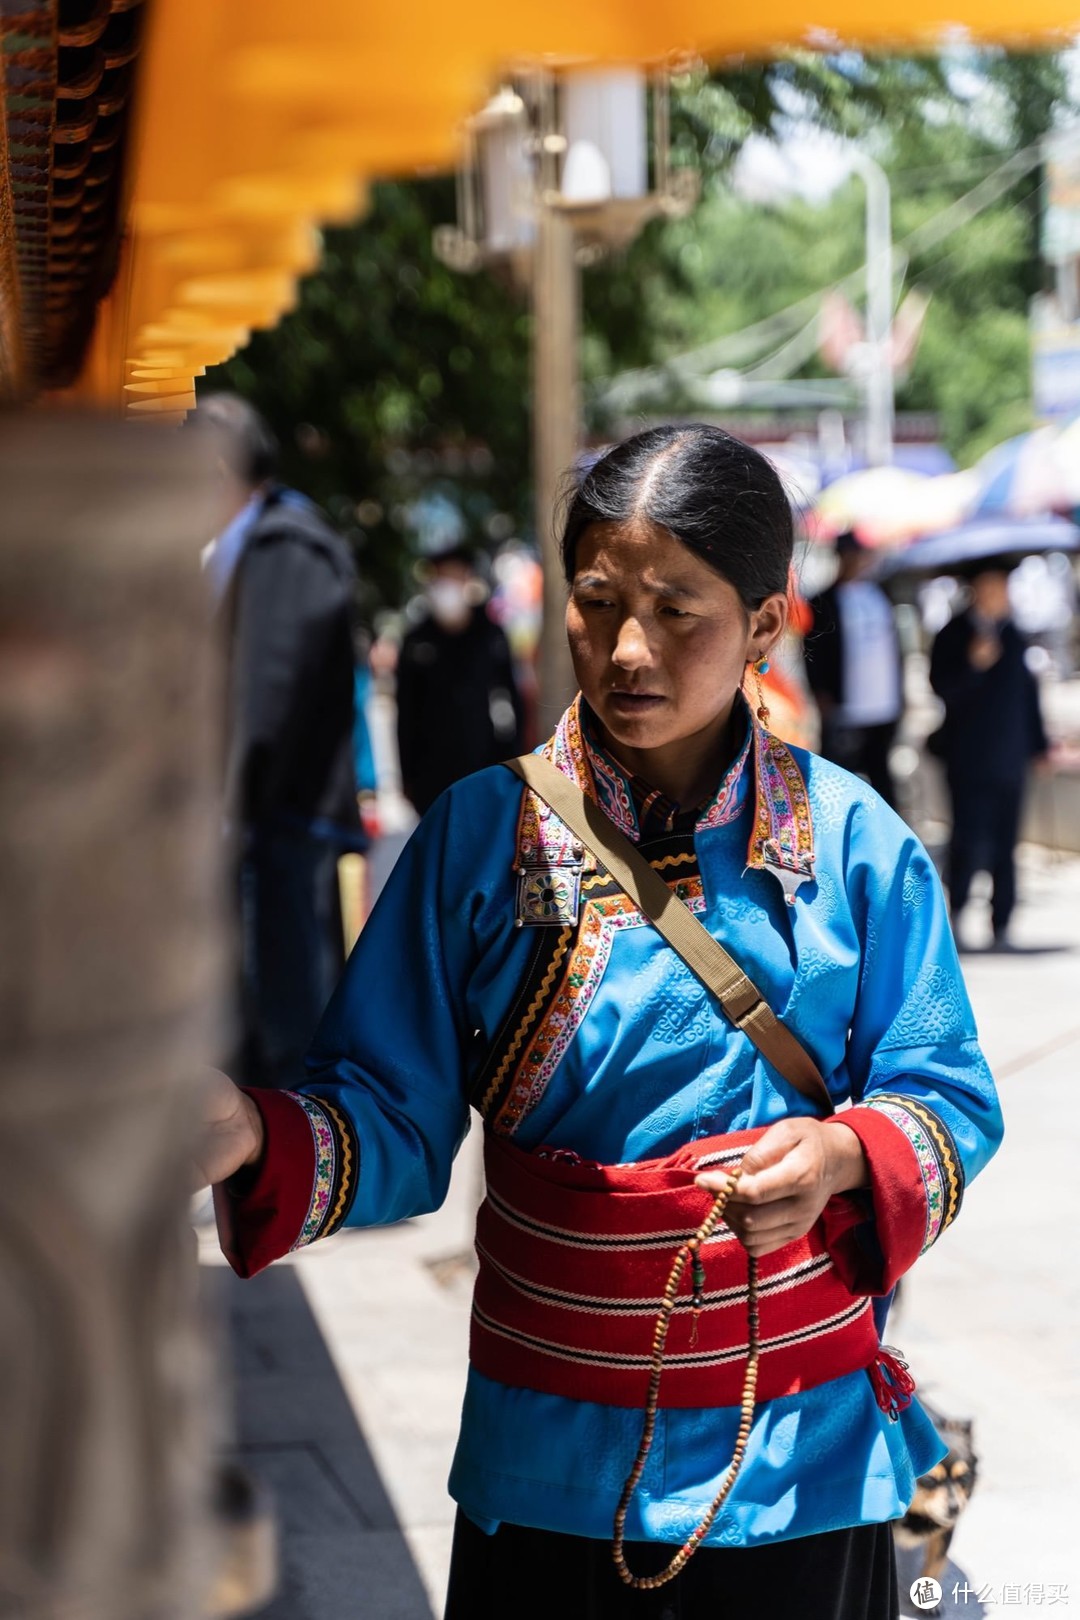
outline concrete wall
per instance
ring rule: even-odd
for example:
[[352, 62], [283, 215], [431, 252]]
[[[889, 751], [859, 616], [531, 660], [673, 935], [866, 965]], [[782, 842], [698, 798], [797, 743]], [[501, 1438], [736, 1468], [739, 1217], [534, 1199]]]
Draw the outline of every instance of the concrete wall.
[[[1080, 770], [1067, 769], [1045, 776], [1033, 774], [1029, 781], [1021, 836], [1024, 841], [1080, 855]], [[908, 779], [901, 809], [923, 839], [933, 847], [945, 841], [949, 820], [949, 804], [943, 770], [939, 762], [923, 754], [913, 778]]]
[[1024, 823], [1023, 836], [1027, 841], [1074, 853], [1080, 853], [1080, 771], [1069, 770], [1033, 778], [1029, 788]]

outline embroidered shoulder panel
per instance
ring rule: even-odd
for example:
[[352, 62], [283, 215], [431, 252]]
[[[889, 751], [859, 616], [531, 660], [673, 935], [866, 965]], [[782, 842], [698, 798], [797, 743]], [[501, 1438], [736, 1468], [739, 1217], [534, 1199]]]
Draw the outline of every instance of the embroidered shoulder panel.
[[343, 1223], [353, 1200], [359, 1166], [358, 1142], [351, 1125], [342, 1112], [326, 1099], [291, 1091], [290, 1096], [303, 1108], [312, 1131], [316, 1163], [309, 1208], [301, 1231], [291, 1248], [295, 1250], [336, 1231]]
[[755, 821], [746, 863], [753, 868], [769, 870], [780, 881], [789, 904], [793, 904], [797, 888], [814, 877], [815, 855], [813, 825], [808, 793], [802, 772], [790, 748], [779, 739], [759, 726], [755, 726], [756, 782]]
[[939, 1115], [921, 1099], [897, 1093], [881, 1092], [865, 1100], [863, 1105], [883, 1113], [904, 1132], [915, 1153], [922, 1178], [926, 1202], [926, 1224], [922, 1252], [929, 1248], [956, 1217], [961, 1205], [964, 1189], [963, 1165], [952, 1134]]
[[[575, 859], [576, 839], [547, 804], [536, 794], [527, 789], [523, 792], [514, 866], [562, 866]], [[600, 803], [611, 818], [624, 831], [628, 830], [600, 795], [581, 728], [580, 715], [580, 699], [576, 699], [561, 719], [554, 735], [543, 748], [543, 755], [571, 779], [586, 796]]]
[[470, 1090], [470, 1102], [486, 1120], [492, 1118], [506, 1095], [511, 1077], [525, 1041], [541, 1017], [577, 932], [574, 926], [568, 924], [557, 931], [553, 928], [535, 930], [535, 943], [524, 979], [500, 1031], [496, 1037]]

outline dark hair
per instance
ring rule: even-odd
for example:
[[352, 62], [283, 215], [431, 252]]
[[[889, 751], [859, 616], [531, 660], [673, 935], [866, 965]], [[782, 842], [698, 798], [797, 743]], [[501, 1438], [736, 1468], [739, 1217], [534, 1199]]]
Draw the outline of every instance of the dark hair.
[[762, 454], [717, 427], [701, 424], [660, 426], [640, 433], [609, 450], [591, 467], [569, 499], [560, 547], [567, 582], [573, 580], [577, 547], [583, 533], [594, 523], [626, 523], [641, 516], [667, 530], [733, 586], [747, 609], [757, 608], [772, 593], [786, 594], [793, 547], [793, 524], [790, 504], [776, 470]]
[[226, 452], [236, 476], [254, 488], [274, 477], [278, 467], [279, 444], [272, 430], [257, 410], [247, 401], [238, 395], [223, 392], [211, 395], [199, 404], [192, 420], [194, 427], [207, 426], [218, 431], [226, 441]]
[[458, 543], [440, 550], [426, 554], [421, 560], [427, 569], [433, 569], [443, 564], [454, 564], [463, 565], [475, 571], [477, 564], [477, 554], [465, 543]]

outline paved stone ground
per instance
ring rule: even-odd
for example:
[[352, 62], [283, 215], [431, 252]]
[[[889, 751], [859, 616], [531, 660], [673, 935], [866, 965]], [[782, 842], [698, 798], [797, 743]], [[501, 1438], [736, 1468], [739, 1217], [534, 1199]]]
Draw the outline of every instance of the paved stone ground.
[[472, 1214], [479, 1196], [478, 1136], [474, 1131], [459, 1156], [450, 1197], [439, 1214], [388, 1228], [340, 1234], [246, 1283], [233, 1278], [216, 1252], [211, 1228], [200, 1231], [209, 1294], [222, 1315], [231, 1346], [238, 1452], [276, 1498], [281, 1531], [282, 1590], [259, 1620], [430, 1620], [441, 1613], [454, 1513], [445, 1488], [456, 1432], [467, 1359]]
[[[962, 1218], [917, 1268], [889, 1335], [905, 1349], [922, 1384], [949, 1410], [975, 1418], [980, 1466], [978, 1489], [955, 1537], [945, 1589], [967, 1581], [949, 1615], [1038, 1616], [1080, 1611], [1080, 1402], [1080, 1275], [1075, 1256], [1076, 1170], [1080, 1152], [1080, 861], [1025, 851], [1014, 955], [971, 952], [964, 962], [985, 1048], [1001, 1084], [1008, 1125], [1006, 1144], [991, 1169], [968, 1193]], [[262, 1620], [430, 1620], [441, 1612], [453, 1516], [445, 1489], [464, 1377], [468, 1319], [468, 1276], [458, 1257], [467, 1249], [479, 1182], [475, 1131], [462, 1152], [449, 1203], [438, 1215], [384, 1230], [340, 1235], [248, 1283], [237, 1283], [218, 1261], [209, 1233], [202, 1234], [208, 1284], [220, 1303], [232, 1339], [239, 1449], [276, 1495], [282, 1528], [284, 1582]], [[966, 929], [976, 943], [987, 929], [975, 902]], [[1069, 1602], [1050, 1602], [1051, 1589], [1065, 1586]]]
[[[969, 1191], [960, 1221], [920, 1263], [890, 1333], [903, 1345], [921, 1382], [948, 1410], [975, 1418], [981, 1477], [954, 1539], [947, 1595], [956, 1579], [991, 1595], [984, 1612], [1003, 1616], [1080, 1610], [1080, 1540], [1075, 1523], [1080, 1496], [1080, 1275], [1074, 1238], [1080, 1119], [1080, 863], [1028, 850], [1014, 935], [1022, 952], [1004, 957], [973, 952], [963, 959], [983, 1043], [998, 1081], [1006, 1114], [1006, 1141], [989, 1170]], [[945, 1605], [945, 1613], [975, 1615], [980, 1608], [960, 1587], [960, 1601]], [[1067, 1585], [1070, 1603], [1049, 1604], [1049, 1587]]]

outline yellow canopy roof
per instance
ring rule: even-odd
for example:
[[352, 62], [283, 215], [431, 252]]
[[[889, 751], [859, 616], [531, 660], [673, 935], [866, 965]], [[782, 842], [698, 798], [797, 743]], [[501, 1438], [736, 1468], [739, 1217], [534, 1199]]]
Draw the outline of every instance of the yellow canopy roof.
[[123, 399], [131, 415], [174, 420], [193, 404], [194, 377], [243, 346], [253, 328], [272, 325], [294, 303], [296, 280], [317, 262], [317, 225], [352, 218], [361, 208], [366, 180], [454, 162], [456, 129], [488, 94], [499, 71], [519, 59], [655, 63], [675, 51], [692, 51], [714, 60], [740, 53], [762, 55], [786, 45], [930, 46], [960, 26], [979, 39], [1033, 43], [1080, 28], [1078, 0], [781, 0], [755, 7], [705, 0], [473, 0], [461, 7], [425, 0], [155, 0], [140, 72], [137, 129], [130, 175], [129, 229], [119, 278], [101, 311], [79, 392], [110, 406]]

